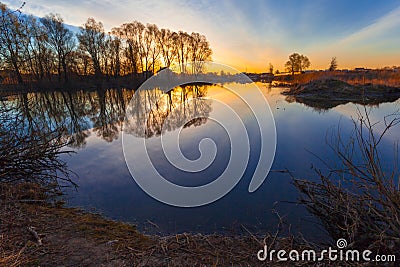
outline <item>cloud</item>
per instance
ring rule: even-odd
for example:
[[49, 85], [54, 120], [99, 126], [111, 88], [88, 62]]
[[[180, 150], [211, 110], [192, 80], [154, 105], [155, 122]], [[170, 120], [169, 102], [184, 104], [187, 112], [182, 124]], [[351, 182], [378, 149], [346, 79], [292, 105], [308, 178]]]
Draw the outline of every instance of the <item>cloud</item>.
[[375, 22], [348, 36], [341, 40], [338, 44], [341, 45], [345, 45], [362, 42], [369, 41], [372, 39], [376, 40], [380, 37], [390, 34], [399, 33], [400, 25], [400, 8], [397, 8], [388, 14], [379, 19]]
[[400, 61], [400, 53], [398, 49], [400, 45], [400, 8], [398, 7], [366, 25], [339, 39], [335, 40], [325, 40], [325, 42], [317, 42], [314, 46], [309, 49], [312, 61], [321, 68], [327, 68], [330, 58], [335, 55], [338, 58], [339, 68], [369, 67], [376, 68], [386, 66], [398, 65]]

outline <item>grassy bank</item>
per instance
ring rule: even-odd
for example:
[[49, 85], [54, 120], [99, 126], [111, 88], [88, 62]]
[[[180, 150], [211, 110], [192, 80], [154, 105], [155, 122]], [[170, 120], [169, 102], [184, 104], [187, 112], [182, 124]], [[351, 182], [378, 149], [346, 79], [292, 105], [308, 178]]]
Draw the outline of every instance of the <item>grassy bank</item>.
[[318, 71], [303, 73], [274, 76], [274, 81], [279, 84], [280, 83], [288, 83], [294, 86], [311, 82], [316, 80], [333, 79], [345, 82], [352, 85], [363, 85], [367, 84], [382, 85], [394, 87], [400, 87], [400, 72], [392, 70], [381, 70], [378, 69], [374, 70], [367, 70], [359, 71], [355, 70], [341, 71]]

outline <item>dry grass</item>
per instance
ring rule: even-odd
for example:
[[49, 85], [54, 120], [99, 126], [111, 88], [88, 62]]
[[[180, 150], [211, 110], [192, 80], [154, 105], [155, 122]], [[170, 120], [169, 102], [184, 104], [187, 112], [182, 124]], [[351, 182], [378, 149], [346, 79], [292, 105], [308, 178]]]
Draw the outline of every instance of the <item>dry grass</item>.
[[400, 87], [400, 72], [396, 71], [384, 70], [371, 70], [369, 71], [350, 71], [346, 72], [340, 71], [325, 71], [306, 73], [291, 75], [287, 75], [277, 76], [273, 79], [277, 84], [287, 82], [294, 85], [305, 84], [311, 81], [325, 79], [334, 79], [346, 82], [353, 85], [363, 85], [367, 84], [382, 85], [396, 87]]
[[342, 164], [337, 168], [331, 168], [327, 174], [317, 170], [320, 181], [316, 182], [305, 180], [294, 179], [294, 184], [302, 194], [301, 203], [305, 205], [311, 213], [318, 217], [326, 230], [333, 239], [345, 238], [348, 242], [350, 247], [361, 250], [369, 249], [375, 253], [384, 254], [394, 254], [399, 258], [400, 238], [400, 186], [397, 165], [398, 160], [395, 153], [392, 169], [387, 169], [387, 162], [381, 162], [379, 146], [385, 134], [400, 122], [400, 114], [394, 114], [385, 118], [385, 128], [382, 134], [376, 134], [375, 129], [376, 123], [371, 123], [368, 112], [365, 108], [359, 115], [358, 120], [354, 120], [354, 132], [350, 138], [345, 138], [350, 142], [345, 142], [339, 133], [335, 135], [334, 142], [329, 143]]
[[[134, 226], [127, 224], [106, 219], [97, 214], [85, 213], [78, 209], [65, 208], [56, 203], [41, 202], [47, 197], [44, 189], [34, 184], [18, 185], [8, 185], [1, 184], [0, 220], [0, 266], [152, 266], [262, 266], [266, 263], [258, 261], [256, 254], [266, 244], [269, 249], [297, 249], [306, 248], [303, 242], [292, 237], [288, 238], [281, 238], [278, 231], [274, 234], [267, 234], [263, 236], [255, 236], [244, 227], [242, 236], [210, 235], [194, 234], [186, 233], [168, 236], [145, 236], [139, 233]], [[286, 264], [275, 263], [274, 266], [286, 266]], [[303, 261], [297, 265], [310, 265]], [[27, 229], [32, 228], [37, 237]], [[28, 199], [37, 201], [24, 202]]]
[[[3, 237], [0, 241], [2, 260], [0, 266], [7, 266], [13, 264], [17, 266], [25, 265], [36, 266], [56, 266], [62, 264], [68, 266], [84, 265], [83, 266], [106, 264], [108, 266], [115, 266], [124, 265], [125, 259], [119, 254], [115, 252], [111, 241], [118, 240], [118, 244], [134, 248], [146, 249], [149, 239], [138, 232], [134, 226], [105, 219], [97, 214], [85, 213], [78, 209], [65, 208], [57, 203], [49, 203], [45, 189], [34, 184], [16, 185], [6, 185], [2, 184], [1, 189], [0, 222], [0, 236]], [[27, 229], [32, 229], [37, 236], [33, 233]]]

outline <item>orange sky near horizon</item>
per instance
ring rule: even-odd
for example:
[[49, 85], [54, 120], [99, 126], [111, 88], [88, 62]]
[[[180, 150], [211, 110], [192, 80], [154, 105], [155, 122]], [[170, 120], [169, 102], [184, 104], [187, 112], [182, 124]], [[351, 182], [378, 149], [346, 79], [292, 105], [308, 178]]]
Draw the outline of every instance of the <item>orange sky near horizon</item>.
[[[293, 51], [307, 56], [311, 63], [309, 70], [324, 70], [328, 69], [332, 57], [336, 57], [338, 64], [338, 69], [349, 69], [349, 70], [361, 67], [373, 69], [378, 69], [386, 67], [400, 66], [400, 53], [396, 54], [390, 53], [391, 54], [379, 53], [354, 53], [343, 51], [323, 51], [309, 52]], [[213, 61], [225, 64], [229, 62], [231, 66], [243, 72], [269, 72], [269, 62], [274, 66], [274, 71], [278, 69], [281, 73], [285, 71], [284, 65], [291, 53], [277, 55], [276, 51], [270, 52], [266, 50], [265, 51], [261, 51], [254, 57], [241, 56], [240, 53], [233, 53], [229, 51], [224, 51], [224, 48], [215, 47], [213, 50], [214, 52], [212, 57]]]

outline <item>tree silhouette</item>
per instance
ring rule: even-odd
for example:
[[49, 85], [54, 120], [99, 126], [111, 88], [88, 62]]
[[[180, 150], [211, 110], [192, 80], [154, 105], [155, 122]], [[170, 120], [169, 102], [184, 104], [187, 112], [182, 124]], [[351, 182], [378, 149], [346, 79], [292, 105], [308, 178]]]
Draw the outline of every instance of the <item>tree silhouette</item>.
[[289, 60], [285, 63], [285, 68], [287, 72], [291, 72], [293, 74], [292, 75], [296, 72], [301, 72], [310, 67], [311, 64], [307, 56], [301, 55], [297, 53], [294, 53], [289, 56]]
[[[49, 82], [56, 76], [60, 82], [63, 76], [65, 81], [80, 76], [95, 76], [96, 78], [125, 76], [133, 74], [138, 78], [146, 78], [165, 67], [170, 67], [175, 64], [180, 66], [181, 73], [191, 72], [200, 72], [203, 68], [202, 61], [211, 60], [212, 51], [206, 37], [198, 33], [176, 32], [166, 29], [160, 29], [154, 24], [145, 25], [137, 21], [125, 23], [118, 27], [114, 27], [109, 33], [105, 32], [102, 23], [90, 17], [81, 28], [79, 33], [75, 34], [65, 26], [62, 17], [58, 14], [50, 14], [40, 19], [22, 14], [19, 10], [13, 11], [8, 9], [6, 5], [0, 3], [0, 64], [0, 68], [9, 72], [12, 78], [6, 79], [8, 83], [40, 82], [47, 78]], [[190, 69], [186, 69], [186, 63], [192, 63]]]
[[60, 79], [61, 75], [61, 70], [63, 68], [64, 78], [67, 83], [67, 56], [74, 50], [75, 46], [75, 40], [72, 32], [65, 27], [63, 23], [63, 20], [59, 14], [50, 14], [41, 19], [41, 21], [46, 30], [47, 34], [46, 40], [49, 45], [57, 57], [57, 72]]
[[105, 35], [103, 25], [101, 22], [96, 22], [94, 18], [89, 18], [85, 24], [80, 30], [80, 34], [77, 35], [79, 42], [80, 48], [84, 51], [88, 52], [91, 57], [94, 69], [94, 73], [97, 77], [101, 75], [100, 59], [102, 50], [101, 48], [105, 41]]
[[272, 74], [274, 73], [274, 67], [271, 62], [270, 64], [269, 62], [269, 73]]
[[21, 40], [28, 35], [24, 32], [24, 28], [20, 22], [19, 17], [19, 12], [13, 12], [7, 8], [4, 4], [0, 3], [0, 17], [1, 22], [0, 35], [0, 43], [2, 44], [0, 47], [0, 54], [2, 58], [1, 62], [5, 65], [6, 68], [10, 66], [15, 72], [19, 84], [23, 84], [23, 81], [21, 73], [22, 64], [23, 60], [22, 57], [22, 53], [23, 49]]
[[331, 61], [330, 62], [329, 71], [335, 71], [337, 69], [337, 65], [338, 66], [336, 57], [332, 57]]

